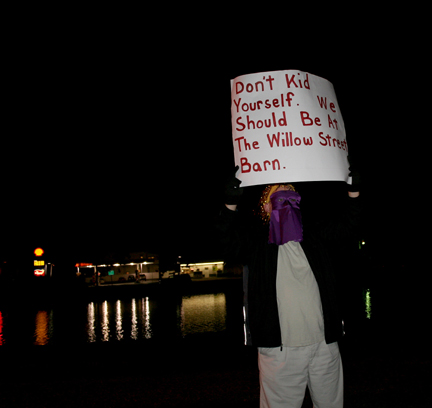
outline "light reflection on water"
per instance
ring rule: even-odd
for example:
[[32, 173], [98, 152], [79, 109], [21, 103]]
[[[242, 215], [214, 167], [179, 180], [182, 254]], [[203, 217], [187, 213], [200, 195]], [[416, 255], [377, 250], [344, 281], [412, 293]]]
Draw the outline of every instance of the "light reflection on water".
[[139, 341], [157, 338], [163, 340], [179, 339], [195, 333], [216, 332], [226, 330], [226, 298], [224, 293], [154, 299], [147, 297], [108, 301], [90, 302], [84, 305], [72, 304], [66, 304], [42, 310], [18, 309], [0, 310], [0, 345], [21, 343], [26, 344], [42, 345], [70, 343], [95, 343], [110, 342]]
[[[100, 303], [90, 302], [87, 306], [87, 321], [86, 326], [87, 342], [93, 343], [100, 341], [104, 342], [113, 341], [150, 339], [157, 335], [158, 331], [184, 337], [193, 333], [214, 332], [223, 331], [226, 327], [226, 300], [224, 293], [217, 294], [199, 295], [188, 297], [183, 297], [178, 304], [161, 305], [158, 301], [151, 300], [147, 297], [139, 299], [119, 300], [112, 302], [105, 301]], [[175, 330], [166, 330], [163, 324], [175, 326]]]
[[102, 307], [101, 319], [102, 337], [102, 341], [108, 341], [109, 339], [109, 327], [108, 308], [108, 302], [106, 301], [102, 303], [101, 309]]
[[141, 319], [143, 323], [142, 327], [144, 327], [144, 338], [149, 339], [152, 337], [152, 332], [150, 324], [150, 311], [149, 300], [147, 296], [146, 298], [141, 300], [142, 302], [142, 308], [143, 312], [141, 315]]
[[215, 332], [222, 331], [226, 326], [226, 302], [225, 295], [220, 294], [218, 295], [209, 295], [193, 296], [189, 298], [183, 299], [182, 306], [182, 326], [183, 336], [197, 332]]
[[51, 309], [50, 313], [44, 310], [37, 312], [35, 320], [34, 345], [47, 345], [52, 337], [53, 335], [53, 312]]
[[122, 340], [124, 335], [122, 325], [122, 308], [121, 301], [119, 300], [117, 300], [116, 305], [116, 336], [117, 340]]
[[367, 319], [371, 319], [372, 307], [371, 297], [371, 293], [370, 289], [367, 289], [365, 292], [364, 296], [365, 306], [365, 310]]
[[93, 302], [92, 302], [88, 304], [87, 309], [87, 327], [88, 341], [91, 342], [95, 342], [96, 340], [95, 323], [96, 325], [95, 316], [95, 306]]
[[4, 344], [3, 329], [3, 315], [1, 311], [0, 312], [0, 346]]
[[132, 319], [131, 338], [133, 340], [137, 340], [138, 336], [137, 316], [136, 303], [136, 299], [132, 299]]

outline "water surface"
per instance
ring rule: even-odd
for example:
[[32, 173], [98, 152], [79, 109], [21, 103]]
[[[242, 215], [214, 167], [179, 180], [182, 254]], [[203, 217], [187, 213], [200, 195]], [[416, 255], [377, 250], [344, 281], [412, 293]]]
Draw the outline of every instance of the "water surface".
[[0, 309], [0, 345], [19, 343], [39, 345], [59, 344], [72, 342], [79, 343], [113, 343], [159, 339], [175, 341], [197, 333], [220, 332], [226, 330], [227, 310], [226, 294], [221, 293], [187, 296], [178, 296], [171, 299], [164, 298], [136, 297], [128, 299], [123, 299], [99, 301], [91, 301], [86, 304], [77, 303], [65, 304], [42, 308], [30, 308], [10, 307]]

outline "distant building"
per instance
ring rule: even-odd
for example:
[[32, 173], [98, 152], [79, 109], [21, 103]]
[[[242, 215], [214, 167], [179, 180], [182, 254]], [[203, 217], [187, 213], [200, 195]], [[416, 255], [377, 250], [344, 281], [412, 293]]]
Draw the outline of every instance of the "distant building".
[[[159, 255], [145, 252], [137, 252], [127, 255], [127, 262], [97, 264], [87, 263], [78, 263], [75, 265], [77, 269], [77, 276], [82, 277], [87, 284], [98, 284], [125, 282], [131, 282], [143, 280], [156, 280], [160, 278], [159, 273]], [[98, 281], [95, 280], [97, 276]]]
[[222, 275], [224, 271], [224, 261], [216, 261], [214, 262], [206, 262], [196, 263], [180, 264], [180, 273], [185, 274], [185, 273], [190, 274], [191, 277], [196, 278], [205, 278], [216, 277]]

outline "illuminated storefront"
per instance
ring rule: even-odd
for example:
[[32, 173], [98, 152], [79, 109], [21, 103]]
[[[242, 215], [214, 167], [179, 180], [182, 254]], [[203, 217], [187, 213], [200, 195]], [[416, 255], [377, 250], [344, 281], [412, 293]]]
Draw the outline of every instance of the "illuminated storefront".
[[181, 273], [186, 273], [191, 275], [191, 277], [198, 278], [205, 278], [216, 277], [224, 272], [224, 262], [220, 261], [210, 262], [195, 263], [181, 264], [180, 267]]

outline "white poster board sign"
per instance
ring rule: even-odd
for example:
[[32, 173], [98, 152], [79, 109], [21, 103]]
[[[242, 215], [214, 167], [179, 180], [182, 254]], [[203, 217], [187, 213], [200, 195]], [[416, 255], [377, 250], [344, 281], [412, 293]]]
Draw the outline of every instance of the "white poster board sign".
[[242, 187], [254, 185], [287, 182], [333, 180], [331, 181], [348, 181], [347, 145], [344, 124], [332, 84], [324, 78], [296, 70], [287, 70], [244, 75], [231, 80], [231, 93], [232, 131], [235, 161], [239, 168], [236, 176], [242, 181]]

